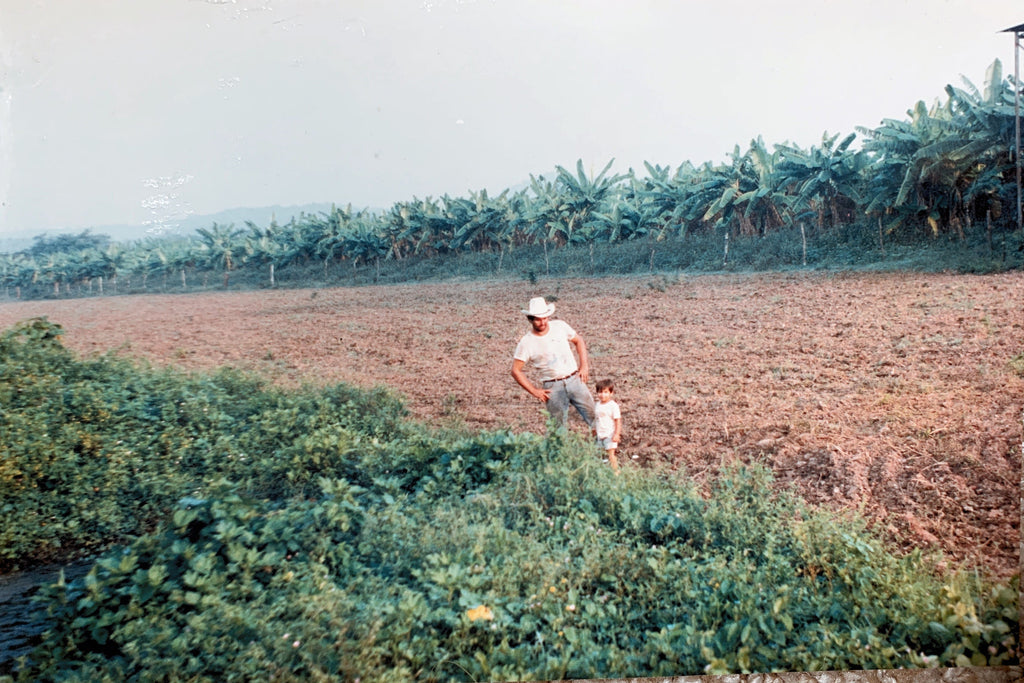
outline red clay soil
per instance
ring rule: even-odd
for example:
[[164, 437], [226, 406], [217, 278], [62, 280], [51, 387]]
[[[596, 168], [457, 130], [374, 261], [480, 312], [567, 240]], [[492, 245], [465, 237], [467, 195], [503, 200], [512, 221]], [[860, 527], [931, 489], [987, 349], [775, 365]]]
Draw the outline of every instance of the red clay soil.
[[978, 563], [1004, 578], [1019, 570], [1022, 419], [1024, 394], [1024, 275], [864, 274], [740, 275], [500, 282], [105, 297], [0, 304], [0, 329], [37, 315], [64, 326], [66, 346], [85, 355], [110, 351], [194, 370], [229, 365], [255, 370], [283, 384], [346, 382], [364, 386], [385, 385], [405, 395], [413, 416], [434, 423], [450, 421], [481, 429], [543, 430], [543, 410], [509, 377], [512, 349], [529, 327], [520, 311], [535, 294], [556, 299], [557, 313], [581, 334], [590, 348], [593, 379], [612, 377], [623, 413], [622, 461], [641, 467], [666, 462], [705, 482], [727, 463], [759, 461], [773, 468], [781, 485], [792, 485], [811, 504], [858, 511], [901, 548], [942, 549], [950, 561]]

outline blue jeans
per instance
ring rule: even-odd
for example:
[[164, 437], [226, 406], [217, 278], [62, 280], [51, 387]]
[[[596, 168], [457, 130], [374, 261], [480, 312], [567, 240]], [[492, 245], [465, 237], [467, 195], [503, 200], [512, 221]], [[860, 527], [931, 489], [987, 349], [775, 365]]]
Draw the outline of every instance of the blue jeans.
[[593, 427], [595, 412], [595, 403], [592, 395], [577, 373], [565, 379], [559, 380], [546, 380], [542, 382], [543, 389], [550, 390], [549, 398], [545, 405], [548, 411], [562, 427], [566, 426], [569, 406], [574, 406], [588, 426]]

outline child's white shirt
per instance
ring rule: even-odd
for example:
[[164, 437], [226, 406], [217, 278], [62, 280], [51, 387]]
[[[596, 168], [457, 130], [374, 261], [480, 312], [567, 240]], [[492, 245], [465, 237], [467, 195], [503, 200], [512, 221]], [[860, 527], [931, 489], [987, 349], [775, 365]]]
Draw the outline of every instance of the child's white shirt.
[[613, 400], [609, 400], [606, 404], [599, 401], [595, 403], [595, 422], [596, 436], [601, 439], [609, 439], [614, 435], [615, 429], [614, 421], [621, 418], [619, 405]]

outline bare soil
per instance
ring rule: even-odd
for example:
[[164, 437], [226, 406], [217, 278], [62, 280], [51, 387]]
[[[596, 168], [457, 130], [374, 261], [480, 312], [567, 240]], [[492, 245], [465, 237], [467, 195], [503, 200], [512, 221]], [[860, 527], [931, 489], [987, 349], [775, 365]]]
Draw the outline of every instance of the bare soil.
[[413, 416], [434, 423], [458, 423], [481, 429], [544, 430], [544, 410], [510, 378], [512, 349], [529, 327], [520, 311], [535, 294], [556, 300], [557, 313], [581, 334], [591, 350], [592, 378], [613, 378], [624, 421], [620, 459], [639, 467], [671, 465], [704, 482], [728, 463], [759, 461], [773, 469], [781, 486], [792, 486], [811, 504], [860, 513], [900, 548], [942, 549], [950, 563], [975, 563], [1004, 578], [1019, 570], [1023, 375], [1013, 362], [1024, 354], [1024, 273], [977, 276], [905, 273], [658, 276], [589, 280], [466, 282], [377, 287], [119, 296], [0, 304], [0, 329], [37, 315], [64, 326], [66, 346], [85, 355], [113, 351], [156, 363], [201, 370], [226, 365], [251, 369], [285, 385], [345, 382], [363, 386], [386, 385], [406, 396]]

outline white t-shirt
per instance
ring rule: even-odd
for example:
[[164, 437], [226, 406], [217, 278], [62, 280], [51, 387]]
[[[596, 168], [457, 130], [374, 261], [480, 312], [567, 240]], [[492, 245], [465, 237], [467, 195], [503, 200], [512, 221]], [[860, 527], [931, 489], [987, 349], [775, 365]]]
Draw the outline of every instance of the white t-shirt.
[[532, 365], [540, 373], [541, 381], [563, 377], [571, 374], [577, 370], [577, 363], [569, 342], [576, 337], [575, 330], [562, 320], [549, 320], [547, 333], [541, 337], [531, 332], [522, 337], [514, 351], [514, 359], [522, 361], [527, 365]]
[[621, 419], [621, 415], [619, 405], [613, 400], [609, 400], [606, 404], [599, 401], [595, 402], [595, 427], [597, 439], [606, 439], [611, 438], [614, 434], [615, 430], [614, 420]]

